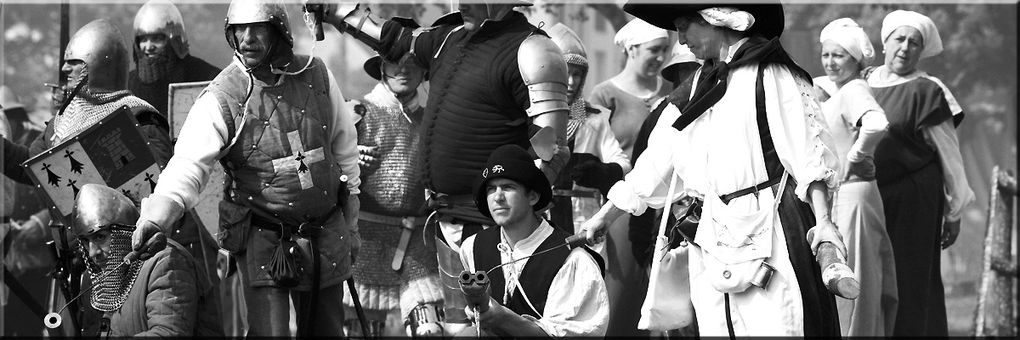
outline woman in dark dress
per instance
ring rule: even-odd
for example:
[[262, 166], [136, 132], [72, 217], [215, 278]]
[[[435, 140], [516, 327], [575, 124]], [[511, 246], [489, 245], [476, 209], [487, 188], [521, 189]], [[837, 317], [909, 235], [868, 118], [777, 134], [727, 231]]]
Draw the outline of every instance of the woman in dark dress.
[[881, 31], [886, 64], [875, 69], [867, 78], [876, 99], [885, 111], [889, 122], [888, 131], [875, 152], [876, 177], [884, 204], [887, 228], [894, 252], [899, 301], [894, 336], [946, 336], [948, 332], [944, 293], [940, 268], [940, 251], [952, 245], [959, 233], [961, 209], [974, 198], [965, 176], [953, 116], [962, 117], [962, 111], [941, 81], [916, 68], [918, 60], [939, 54], [942, 50], [942, 43], [936, 27], [928, 17], [915, 12], [897, 10], [886, 16]]

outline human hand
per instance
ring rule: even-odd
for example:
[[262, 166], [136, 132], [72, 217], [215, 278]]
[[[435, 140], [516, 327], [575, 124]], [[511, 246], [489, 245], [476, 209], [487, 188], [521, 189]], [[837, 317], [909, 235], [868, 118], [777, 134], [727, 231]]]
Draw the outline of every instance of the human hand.
[[943, 228], [941, 236], [941, 243], [942, 249], [946, 249], [955, 243], [960, 231], [961, 219], [956, 221], [944, 221]]
[[581, 229], [584, 233], [588, 245], [592, 245], [600, 243], [605, 239], [605, 235], [607, 231], [607, 226], [604, 217], [599, 213], [597, 213], [582, 224]]
[[858, 180], [869, 181], [875, 178], [876, 169], [873, 160], [869, 157], [856, 162], [848, 162], [846, 173], [844, 177], [844, 181], [853, 180]]
[[153, 222], [146, 220], [139, 220], [136, 224], [136, 228], [132, 234], [132, 251], [124, 259], [130, 261], [141, 260], [146, 260], [165, 248], [167, 243], [167, 238], [161, 227]]
[[819, 246], [823, 243], [828, 242], [834, 245], [841, 253], [844, 258], [846, 257], [847, 251], [841, 235], [834, 223], [832, 223], [829, 219], [825, 218], [826, 219], [819, 219], [816, 223], [817, 225], [808, 230], [807, 237], [813, 253], [817, 253]]
[[371, 169], [373, 169], [379, 165], [377, 146], [358, 145], [357, 147], [359, 152], [358, 161], [359, 166], [361, 167], [363, 171], [368, 171]]

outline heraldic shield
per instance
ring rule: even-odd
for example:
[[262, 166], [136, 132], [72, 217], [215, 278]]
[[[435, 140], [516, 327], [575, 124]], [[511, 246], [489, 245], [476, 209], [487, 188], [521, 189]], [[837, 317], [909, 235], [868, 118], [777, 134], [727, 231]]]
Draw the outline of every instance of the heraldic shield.
[[73, 137], [30, 159], [23, 164], [38, 188], [42, 189], [49, 201], [51, 213], [65, 220], [72, 212], [78, 192], [83, 185], [91, 183], [103, 185], [116, 189], [132, 200], [137, 206], [140, 200], [153, 192], [161, 170], [131, 111], [126, 105]]

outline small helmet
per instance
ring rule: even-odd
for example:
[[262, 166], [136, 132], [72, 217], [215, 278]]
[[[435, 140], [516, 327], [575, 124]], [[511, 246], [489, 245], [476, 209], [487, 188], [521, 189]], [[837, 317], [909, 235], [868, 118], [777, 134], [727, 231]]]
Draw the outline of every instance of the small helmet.
[[109, 19], [97, 19], [86, 24], [75, 33], [68, 43], [64, 56], [64, 60], [80, 60], [84, 62], [88, 79], [88, 87], [94, 89], [121, 90], [126, 88], [129, 68], [128, 53], [120, 31]]
[[292, 47], [294, 44], [293, 37], [289, 28], [288, 17], [286, 10], [283, 4], [275, 0], [233, 0], [230, 4], [228, 10], [224, 29], [226, 38], [231, 48], [236, 50], [238, 48], [235, 44], [231, 29], [232, 25], [266, 22], [275, 27], [287, 43]]
[[135, 17], [133, 25], [135, 41], [133, 50], [136, 57], [140, 54], [138, 42], [138, 38], [143, 35], [152, 34], [163, 34], [167, 37], [169, 45], [172, 50], [177, 57], [182, 59], [189, 54], [189, 45], [182, 16], [180, 12], [176, 6], [168, 0], [151, 0], [143, 5], [139, 10]]
[[569, 64], [586, 67], [587, 69], [588, 63], [587, 54], [579, 36], [571, 29], [562, 23], [558, 23], [550, 27], [546, 32], [552, 41], [562, 50], [565, 61]]
[[84, 236], [110, 225], [134, 225], [139, 217], [139, 213], [133, 202], [122, 193], [107, 186], [96, 184], [85, 184], [81, 189], [76, 199], [71, 229], [71, 233], [77, 237]]

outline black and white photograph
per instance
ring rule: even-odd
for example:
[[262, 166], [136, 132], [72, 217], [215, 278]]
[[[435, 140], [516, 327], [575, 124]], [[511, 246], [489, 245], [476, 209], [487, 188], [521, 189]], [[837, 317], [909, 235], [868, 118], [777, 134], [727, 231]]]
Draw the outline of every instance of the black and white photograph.
[[652, 339], [766, 337], [1017, 337], [1017, 248], [1018, 2], [1006, 0], [0, 0], [0, 128], [3, 177], [0, 192], [0, 338], [176, 337], [485, 338], [568, 337]]

